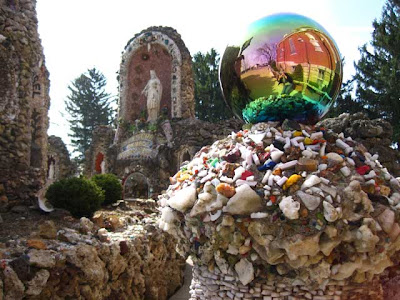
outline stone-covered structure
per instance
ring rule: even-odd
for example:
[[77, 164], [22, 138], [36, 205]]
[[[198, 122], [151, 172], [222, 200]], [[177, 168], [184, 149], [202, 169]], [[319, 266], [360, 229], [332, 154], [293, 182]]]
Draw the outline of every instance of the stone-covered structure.
[[114, 162], [114, 158], [115, 156], [112, 152], [111, 146], [115, 137], [115, 131], [112, 127], [103, 125], [96, 127], [93, 133], [91, 146], [89, 151], [86, 153], [87, 161], [85, 165], [85, 174], [90, 177], [96, 174], [110, 173], [110, 167]]
[[343, 132], [337, 133], [324, 126], [310, 126], [291, 121], [254, 124], [251, 129], [234, 132], [199, 151], [190, 162], [184, 163], [171, 181], [169, 188], [160, 198], [162, 213], [159, 226], [177, 238], [177, 250], [183, 254], [190, 253], [194, 264], [190, 299], [329, 299], [384, 299], [383, 284], [396, 273], [384, 272], [388, 267], [398, 267], [400, 250], [400, 178], [394, 176], [380, 163], [378, 154], [372, 154], [368, 148], [356, 141], [356, 137], [385, 137], [381, 130], [391, 131], [390, 125], [381, 120], [352, 119], [346, 128], [358, 136], [348, 136]]
[[[191, 55], [177, 32], [169, 27], [150, 27], [133, 37], [128, 43], [122, 56], [120, 75], [120, 102], [118, 122], [118, 127], [115, 132], [109, 127], [98, 127], [93, 134], [93, 141], [90, 149], [86, 156], [87, 160], [85, 173], [89, 176], [99, 173], [113, 173], [120, 177], [124, 186], [124, 198], [141, 198], [154, 197], [167, 187], [169, 177], [175, 173], [183, 161], [190, 160], [197, 151], [204, 145], [241, 127], [241, 121], [228, 121], [218, 125], [200, 121], [194, 118], [194, 87]], [[151, 78], [151, 72], [157, 77], [162, 87], [157, 122], [147, 122], [147, 118], [150, 99], [146, 91]]]
[[45, 182], [47, 163], [47, 138], [48, 118], [47, 113], [49, 106], [49, 74], [46, 68], [43, 51], [37, 30], [38, 22], [35, 9], [36, 1], [20, 0], [0, 0], [0, 7], [0, 192], [1, 206], [12, 205], [16, 203], [30, 203], [29, 199], [33, 199], [36, 193]]
[[73, 176], [76, 172], [76, 166], [71, 162], [69, 153], [64, 143], [61, 138], [53, 135], [48, 137], [48, 154], [47, 169], [46, 176], [47, 180], [53, 180], [55, 181]]

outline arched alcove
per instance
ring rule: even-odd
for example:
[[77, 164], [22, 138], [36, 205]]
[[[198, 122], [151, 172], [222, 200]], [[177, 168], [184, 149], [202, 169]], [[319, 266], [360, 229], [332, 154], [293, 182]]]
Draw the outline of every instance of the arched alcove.
[[100, 152], [96, 155], [95, 164], [95, 170], [96, 174], [102, 174], [103, 172], [102, 173], [102, 168], [104, 160], [104, 154], [101, 152]]
[[56, 173], [56, 160], [51, 154], [49, 157], [48, 155], [47, 166], [47, 179], [52, 180], [57, 178]]
[[148, 178], [141, 173], [137, 172], [134, 172], [127, 176], [124, 182], [123, 187], [124, 195], [124, 199], [135, 198], [149, 198], [149, 191], [150, 189], [149, 182]]
[[188, 151], [184, 152], [184, 153], [182, 157], [182, 162], [186, 161], [190, 161], [191, 158], [189, 152]]

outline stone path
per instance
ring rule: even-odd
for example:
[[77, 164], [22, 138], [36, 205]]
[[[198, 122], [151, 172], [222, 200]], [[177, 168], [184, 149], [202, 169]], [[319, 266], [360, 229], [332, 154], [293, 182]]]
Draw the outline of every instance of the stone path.
[[189, 257], [186, 262], [186, 264], [184, 276], [184, 282], [183, 286], [168, 300], [188, 300], [190, 297], [189, 291], [192, 278], [192, 269], [193, 263]]

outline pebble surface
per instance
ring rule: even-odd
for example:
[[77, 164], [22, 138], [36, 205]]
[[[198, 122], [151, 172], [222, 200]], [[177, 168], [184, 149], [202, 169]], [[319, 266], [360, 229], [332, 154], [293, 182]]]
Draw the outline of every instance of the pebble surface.
[[[178, 251], [191, 254], [195, 266], [226, 275], [248, 287], [258, 281], [282, 278], [287, 282], [297, 282], [316, 289], [330, 283], [341, 282], [359, 284], [367, 282], [393, 264], [391, 258], [400, 248], [399, 227], [400, 183], [379, 163], [377, 155], [371, 155], [364, 146], [343, 135], [320, 128], [298, 124], [302, 130], [274, 123], [258, 123], [248, 130], [242, 130], [201, 149], [190, 163], [182, 165], [180, 171], [171, 179], [171, 184], [166, 193], [158, 198], [163, 212], [159, 227], [178, 237]], [[184, 189], [196, 190], [194, 203], [193, 194], [177, 199]], [[259, 299], [254, 296], [247, 298], [232, 294], [235, 299]], [[172, 202], [177, 209], [168, 204]]]

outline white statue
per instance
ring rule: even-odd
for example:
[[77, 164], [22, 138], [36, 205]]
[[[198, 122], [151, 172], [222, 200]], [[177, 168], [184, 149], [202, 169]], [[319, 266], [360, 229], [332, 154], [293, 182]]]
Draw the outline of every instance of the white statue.
[[55, 174], [55, 164], [53, 160], [50, 163], [49, 168], [48, 179], [51, 180], [56, 178], [54, 178]]
[[162, 85], [154, 70], [150, 70], [150, 78], [142, 92], [142, 94], [144, 93], [147, 97], [147, 109], [148, 117], [147, 121], [153, 123], [155, 123], [159, 114], [161, 97], [162, 95]]
[[101, 174], [105, 174], [105, 162], [103, 159], [100, 165], [101, 170]]

